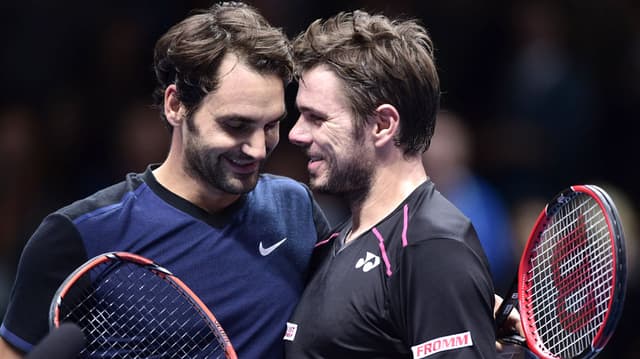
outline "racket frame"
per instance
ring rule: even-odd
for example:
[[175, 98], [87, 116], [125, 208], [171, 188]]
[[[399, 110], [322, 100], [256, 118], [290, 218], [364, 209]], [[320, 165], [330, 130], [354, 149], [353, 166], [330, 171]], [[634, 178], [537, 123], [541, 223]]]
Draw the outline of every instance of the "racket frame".
[[[595, 200], [600, 208], [605, 214], [608, 230], [610, 245], [614, 250], [612, 254], [613, 265], [611, 293], [604, 319], [592, 341], [591, 346], [573, 358], [579, 359], [593, 358], [602, 350], [613, 334], [621, 315], [626, 291], [626, 258], [623, 231], [618, 212], [612, 200], [604, 190], [594, 185], [574, 185], [556, 195], [545, 207], [538, 217], [528, 239], [519, 264], [518, 275], [497, 313], [496, 323], [499, 329], [504, 323], [507, 317], [516, 304], [521, 308], [526, 308], [527, 273], [530, 268], [531, 251], [537, 244], [538, 239], [545, 230], [547, 222], [555, 213], [574, 197], [581, 193], [589, 196]], [[536, 324], [531, 322], [527, 313], [521, 313], [522, 326], [525, 333], [527, 348], [540, 358], [547, 359], [557, 359], [560, 358], [551, 353], [537, 341]]]
[[[101, 254], [91, 258], [71, 273], [67, 277], [59, 287], [56, 292], [51, 303], [49, 311], [49, 324], [52, 329], [59, 327], [62, 323], [59, 318], [60, 312], [60, 306], [64, 297], [74, 285], [81, 278], [88, 272], [100, 265], [109, 262], [128, 262], [133, 263], [145, 268], [154, 274], [162, 278], [178, 289], [186, 294], [185, 298], [191, 301], [194, 306], [212, 323], [215, 328], [214, 333], [222, 347], [228, 359], [237, 359], [237, 355], [226, 333], [211, 311], [193, 291], [180, 279], [167, 269], [161, 266], [149, 259], [133, 253], [121, 251], [114, 251]], [[113, 269], [109, 268], [105, 273]]]

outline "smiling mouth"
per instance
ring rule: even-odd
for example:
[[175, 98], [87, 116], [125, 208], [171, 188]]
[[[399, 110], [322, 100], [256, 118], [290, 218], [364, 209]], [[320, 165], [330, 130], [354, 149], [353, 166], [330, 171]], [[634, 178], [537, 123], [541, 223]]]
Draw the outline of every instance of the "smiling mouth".
[[311, 163], [318, 162], [322, 160], [322, 158], [318, 157], [310, 157], [309, 160], [310, 165]]
[[259, 161], [244, 162], [246, 161], [239, 161], [228, 158], [225, 158], [226, 160], [231, 166], [234, 171], [241, 174], [248, 174], [256, 172], [259, 168]]
[[309, 159], [307, 165], [307, 169], [310, 175], [314, 176], [320, 169], [321, 164], [323, 160], [323, 158], [318, 156], [309, 156]]

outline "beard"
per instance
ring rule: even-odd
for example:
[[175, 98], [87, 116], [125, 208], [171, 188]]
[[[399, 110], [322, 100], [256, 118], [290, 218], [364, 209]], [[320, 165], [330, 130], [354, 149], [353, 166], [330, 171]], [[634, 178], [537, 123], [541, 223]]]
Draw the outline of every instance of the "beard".
[[184, 168], [186, 172], [195, 178], [199, 182], [203, 183], [212, 188], [231, 194], [244, 194], [254, 189], [257, 183], [259, 171], [245, 175], [231, 172], [232, 171], [225, 167], [223, 160], [223, 154], [213, 148], [205, 146], [199, 142], [195, 136], [190, 136], [185, 144], [185, 159]]
[[361, 151], [355, 151], [346, 159], [339, 160], [334, 156], [325, 159], [327, 162], [327, 178], [323, 183], [319, 177], [312, 177], [310, 181], [311, 188], [320, 192], [342, 196], [350, 202], [355, 203], [363, 201], [369, 193], [375, 169], [375, 165], [372, 160], [367, 159], [367, 156]]

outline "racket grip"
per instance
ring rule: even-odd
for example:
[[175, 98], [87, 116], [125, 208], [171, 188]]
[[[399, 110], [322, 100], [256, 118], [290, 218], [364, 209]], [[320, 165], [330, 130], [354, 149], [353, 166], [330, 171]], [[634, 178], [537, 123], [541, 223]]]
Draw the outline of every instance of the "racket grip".
[[500, 344], [501, 344], [496, 357], [498, 359], [539, 359], [539, 357], [537, 356], [527, 348], [526, 342], [525, 338], [524, 338], [519, 335], [513, 335], [499, 339]]
[[517, 344], [506, 344], [502, 343], [502, 350], [497, 353], [497, 359], [525, 359], [525, 348]]
[[509, 315], [516, 305], [518, 300], [518, 293], [517, 289], [518, 281], [517, 283], [517, 276], [512, 283], [506, 297], [503, 300], [495, 315], [496, 332], [499, 334]]

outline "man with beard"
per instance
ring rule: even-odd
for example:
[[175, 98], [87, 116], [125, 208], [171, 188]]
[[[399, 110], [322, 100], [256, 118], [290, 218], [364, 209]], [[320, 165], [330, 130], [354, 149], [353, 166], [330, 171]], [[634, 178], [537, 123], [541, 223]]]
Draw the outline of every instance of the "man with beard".
[[170, 29], [156, 44], [154, 63], [159, 84], [156, 93], [157, 104], [172, 134], [169, 152], [163, 164], [149, 166], [145, 173], [127, 175], [125, 180], [46, 216], [23, 250], [10, 304], [0, 331], [0, 358], [14, 358], [29, 350], [48, 333], [48, 308], [55, 291], [69, 273], [88, 259], [105, 252], [118, 251], [133, 252], [151, 259], [169, 269], [189, 286], [215, 314], [227, 333], [240, 358], [283, 358], [282, 331], [302, 291], [307, 268], [314, 244], [328, 233], [326, 220], [304, 185], [286, 178], [259, 174], [260, 167], [279, 141], [279, 121], [285, 117], [284, 87], [290, 79], [293, 67], [289, 45], [284, 34], [271, 26], [251, 7], [237, 3], [222, 3], [187, 18]]
[[345, 196], [352, 216], [335, 229], [335, 233], [317, 245], [312, 262], [312, 276], [292, 317], [286, 325], [285, 350], [288, 358], [422, 358], [437, 354], [437, 358], [494, 358], [496, 354], [493, 313], [494, 303], [493, 286], [486, 258], [471, 222], [436, 190], [422, 164], [422, 153], [428, 148], [434, 129], [440, 93], [431, 40], [423, 27], [413, 20], [391, 20], [384, 16], [355, 11], [339, 14], [329, 19], [315, 21], [294, 42], [294, 59], [299, 77], [299, 88], [296, 101], [300, 116], [289, 134], [289, 140], [304, 148], [309, 158], [308, 167], [311, 188]]

